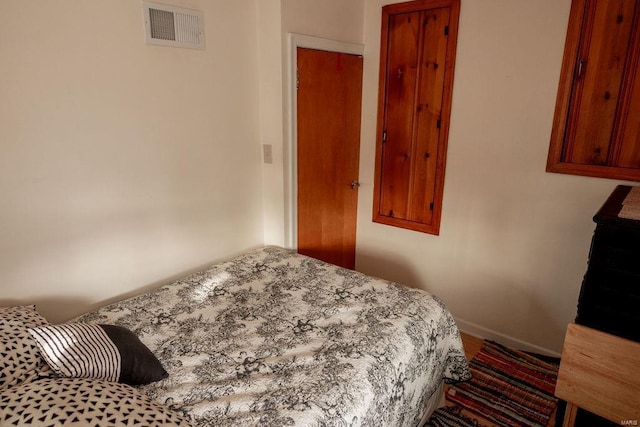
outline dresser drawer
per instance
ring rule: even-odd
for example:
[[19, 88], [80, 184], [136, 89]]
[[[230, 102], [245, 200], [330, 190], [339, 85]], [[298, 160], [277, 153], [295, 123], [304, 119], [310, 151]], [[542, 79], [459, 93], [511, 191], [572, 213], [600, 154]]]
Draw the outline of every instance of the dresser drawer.
[[[633, 272], [625, 271], [599, 265], [591, 265], [585, 275], [580, 296], [580, 301], [588, 295], [592, 297], [610, 298], [614, 304], [624, 304], [624, 300], [633, 300], [628, 304], [640, 302], [640, 274]], [[637, 311], [640, 306], [628, 306], [629, 309]]]
[[578, 305], [578, 312], [576, 323], [581, 324], [640, 342], [640, 309], [640, 275], [606, 268], [595, 268], [591, 265], [585, 277], [581, 290]]
[[597, 306], [593, 305], [578, 305], [578, 313], [575, 323], [583, 325], [637, 342], [640, 342], [640, 331], [637, 325], [640, 323], [640, 318], [629, 313], [616, 310], [610, 307]]
[[598, 226], [594, 235], [590, 255], [589, 266], [603, 267], [640, 274], [640, 232], [628, 228], [608, 226]]

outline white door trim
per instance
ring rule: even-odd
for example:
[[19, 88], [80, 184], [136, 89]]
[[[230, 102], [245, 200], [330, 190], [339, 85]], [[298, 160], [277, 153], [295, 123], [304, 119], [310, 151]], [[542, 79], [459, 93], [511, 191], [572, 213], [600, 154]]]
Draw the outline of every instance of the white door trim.
[[285, 247], [292, 249], [297, 249], [297, 92], [297, 51], [298, 47], [363, 56], [364, 52], [364, 45], [342, 42], [293, 33], [289, 33], [288, 40], [288, 53], [286, 112], [285, 119], [287, 123], [287, 134], [284, 146], [285, 225]]

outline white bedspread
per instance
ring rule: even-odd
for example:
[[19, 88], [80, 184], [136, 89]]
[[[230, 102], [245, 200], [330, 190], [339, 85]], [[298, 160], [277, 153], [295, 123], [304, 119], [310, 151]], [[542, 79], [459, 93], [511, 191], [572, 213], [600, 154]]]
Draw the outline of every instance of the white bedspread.
[[170, 375], [167, 379], [141, 388], [147, 394], [190, 417], [195, 426], [416, 426], [422, 417], [426, 402], [443, 379], [464, 380], [470, 376], [458, 331], [452, 316], [438, 299], [427, 293], [337, 267], [275, 247], [266, 247], [246, 254], [143, 295], [108, 306], [79, 318], [84, 322], [118, 324], [133, 330], [161, 361]]

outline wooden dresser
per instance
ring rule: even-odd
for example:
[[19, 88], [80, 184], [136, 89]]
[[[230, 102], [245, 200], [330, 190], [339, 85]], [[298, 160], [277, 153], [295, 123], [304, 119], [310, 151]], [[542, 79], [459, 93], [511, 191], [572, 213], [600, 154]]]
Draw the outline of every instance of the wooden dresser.
[[633, 340], [640, 341], [640, 220], [622, 217], [634, 215], [636, 204], [640, 216], [640, 198], [640, 187], [618, 186], [595, 216], [596, 227], [592, 241], [587, 270], [582, 286], [578, 303], [577, 323]]
[[573, 426], [578, 407], [622, 425], [640, 425], [640, 187], [618, 186], [595, 216], [596, 228], [592, 241], [587, 270], [583, 282], [578, 303], [578, 312], [575, 324], [570, 324], [566, 334], [556, 388], [556, 396], [568, 402], [564, 426]]

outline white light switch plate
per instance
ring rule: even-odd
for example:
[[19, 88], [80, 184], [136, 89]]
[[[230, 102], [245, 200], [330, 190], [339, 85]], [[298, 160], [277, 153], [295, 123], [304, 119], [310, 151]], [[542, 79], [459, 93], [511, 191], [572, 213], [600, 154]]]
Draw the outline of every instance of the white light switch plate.
[[273, 163], [273, 159], [272, 146], [271, 144], [263, 144], [263, 153], [264, 163], [271, 164]]

